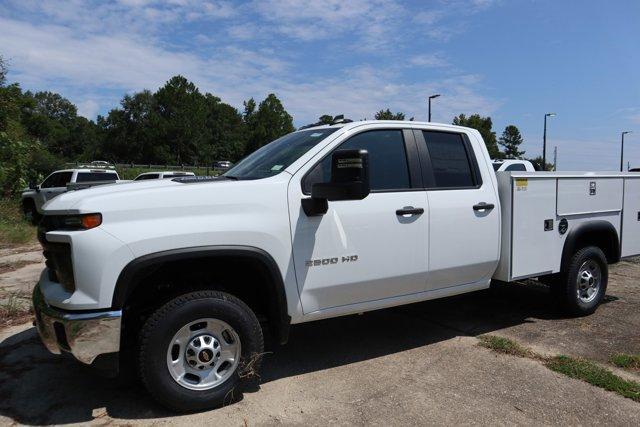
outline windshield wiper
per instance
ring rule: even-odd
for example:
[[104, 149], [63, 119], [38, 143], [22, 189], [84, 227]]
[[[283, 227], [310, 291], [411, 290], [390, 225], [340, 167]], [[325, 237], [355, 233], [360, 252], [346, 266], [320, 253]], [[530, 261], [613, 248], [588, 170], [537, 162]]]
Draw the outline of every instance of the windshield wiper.
[[227, 175], [221, 175], [221, 177], [228, 179], [237, 181], [238, 179], [239, 181], [239, 178], [235, 176]]

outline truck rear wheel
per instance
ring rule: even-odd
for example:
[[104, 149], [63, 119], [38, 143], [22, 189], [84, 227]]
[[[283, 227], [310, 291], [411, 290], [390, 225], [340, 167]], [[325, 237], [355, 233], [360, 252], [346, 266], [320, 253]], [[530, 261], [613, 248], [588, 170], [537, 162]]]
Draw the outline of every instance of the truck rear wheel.
[[555, 285], [557, 294], [561, 302], [570, 314], [578, 316], [588, 315], [594, 312], [605, 296], [608, 280], [608, 266], [606, 258], [602, 250], [594, 246], [590, 246], [581, 249], [574, 254], [566, 270]]
[[236, 400], [242, 394], [242, 381], [257, 375], [263, 350], [263, 337], [260, 325], [255, 315], [242, 301], [231, 295], [216, 291], [197, 291], [177, 297], [154, 312], [145, 323], [141, 331], [138, 359], [141, 378], [147, 389], [154, 398], [165, 406], [178, 411], [195, 411], [218, 407]]

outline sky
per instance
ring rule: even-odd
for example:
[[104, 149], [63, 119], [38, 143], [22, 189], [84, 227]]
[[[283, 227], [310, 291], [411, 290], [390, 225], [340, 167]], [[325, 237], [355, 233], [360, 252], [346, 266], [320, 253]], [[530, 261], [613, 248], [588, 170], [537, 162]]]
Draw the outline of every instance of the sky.
[[91, 119], [116, 107], [124, 95], [145, 89], [155, 90], [176, 74], [184, 75], [203, 91], [212, 93], [238, 108], [250, 97], [260, 100], [275, 92], [299, 126], [315, 121], [321, 114], [343, 114], [350, 119], [372, 119], [376, 111], [387, 108], [426, 121], [428, 95], [441, 94], [432, 104], [432, 121], [450, 123], [457, 113], [491, 115], [498, 137], [506, 125], [516, 125], [522, 132], [527, 157], [541, 155], [544, 113], [557, 113], [548, 123], [548, 159], [553, 159], [553, 148], [558, 146], [558, 170], [618, 170], [620, 161], [620, 132], [635, 131], [625, 137], [625, 162], [640, 168], [640, 0], [433, 0], [415, 1], [377, 0], [262, 0], [254, 1], [136, 0], [98, 1], [0, 0], [0, 53], [10, 65], [9, 81], [17, 81], [24, 89], [57, 91], [76, 104], [81, 114]]

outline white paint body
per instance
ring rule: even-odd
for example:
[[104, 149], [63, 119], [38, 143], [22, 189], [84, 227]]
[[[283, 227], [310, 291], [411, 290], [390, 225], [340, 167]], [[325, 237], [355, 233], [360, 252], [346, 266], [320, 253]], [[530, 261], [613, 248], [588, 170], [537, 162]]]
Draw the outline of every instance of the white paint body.
[[[166, 179], [99, 187], [60, 195], [45, 206], [45, 214], [102, 213], [103, 225], [87, 231], [55, 231], [47, 233], [47, 240], [70, 242], [72, 250], [76, 290], [71, 294], [42, 274], [40, 287], [49, 305], [69, 310], [105, 309], [110, 307], [118, 275], [129, 262], [142, 256], [169, 250], [205, 246], [248, 246], [265, 250], [275, 261], [284, 281], [288, 312], [293, 323], [343, 315], [457, 294], [487, 288], [493, 276], [508, 281], [517, 273], [533, 271], [556, 271], [560, 263], [561, 239], [555, 231], [538, 240], [537, 219], [556, 211], [557, 191], [551, 174], [527, 175], [535, 182], [527, 196], [510, 201], [511, 178], [520, 175], [505, 173], [497, 177], [480, 134], [472, 129], [434, 123], [367, 121], [346, 124], [316, 145], [277, 175], [260, 180], [203, 182], [185, 184]], [[482, 182], [477, 188], [452, 190], [416, 190], [397, 192], [373, 192], [362, 200], [330, 202], [327, 214], [315, 217], [306, 216], [301, 207], [303, 177], [317, 162], [355, 134], [371, 129], [401, 129], [440, 130], [465, 134], [475, 154]], [[624, 174], [614, 180], [624, 181], [632, 193], [624, 203], [639, 211], [640, 183]], [[591, 208], [575, 188], [569, 183], [566, 189], [567, 197], [576, 197], [565, 208], [569, 210]], [[306, 266], [308, 260], [357, 256], [357, 261], [316, 267]], [[423, 208], [425, 214], [408, 218], [396, 214], [396, 210], [408, 206]], [[615, 204], [614, 211], [596, 214], [616, 221], [620, 231], [621, 209]], [[481, 202], [495, 204], [495, 209], [483, 212], [473, 211], [472, 206]], [[627, 253], [640, 253], [636, 237], [626, 245]], [[506, 229], [504, 218], [519, 225], [514, 232]], [[623, 225], [638, 235], [638, 221]], [[508, 257], [503, 249], [514, 246], [516, 257]], [[528, 252], [545, 254], [527, 263]], [[609, 209], [610, 200], [603, 200], [596, 209]], [[536, 224], [530, 230], [526, 224], [529, 219]], [[614, 199], [622, 201], [622, 193], [616, 193]], [[592, 178], [573, 178], [579, 183]], [[615, 192], [623, 185], [615, 184]]]

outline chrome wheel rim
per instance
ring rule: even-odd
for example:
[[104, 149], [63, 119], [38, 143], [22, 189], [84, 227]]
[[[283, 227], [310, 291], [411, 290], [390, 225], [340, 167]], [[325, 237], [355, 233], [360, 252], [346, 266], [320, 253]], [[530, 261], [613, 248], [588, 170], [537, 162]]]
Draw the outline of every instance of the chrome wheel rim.
[[600, 290], [601, 282], [601, 269], [598, 263], [593, 260], [587, 260], [580, 267], [577, 277], [577, 296], [580, 301], [584, 303], [590, 303], [596, 298]]
[[233, 328], [225, 322], [218, 319], [204, 318], [193, 321], [179, 329], [175, 334], [169, 344], [166, 357], [168, 370], [172, 377], [179, 385], [192, 390], [209, 390], [225, 382], [237, 369], [241, 353], [241, 344], [239, 336]]

